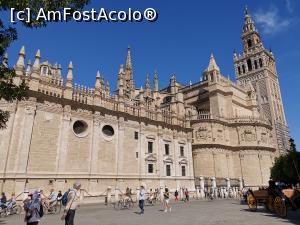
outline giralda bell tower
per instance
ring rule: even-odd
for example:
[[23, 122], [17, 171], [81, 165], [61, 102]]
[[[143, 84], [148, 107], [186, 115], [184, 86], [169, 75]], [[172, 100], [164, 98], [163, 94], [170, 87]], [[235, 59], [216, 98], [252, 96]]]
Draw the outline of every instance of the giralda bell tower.
[[241, 55], [234, 54], [234, 61], [236, 77], [239, 84], [243, 86], [247, 86], [251, 84], [256, 93], [260, 112], [263, 112], [264, 116], [270, 120], [274, 129], [273, 135], [276, 135], [276, 137], [279, 154], [284, 154], [289, 148], [289, 134], [282, 101], [280, 88], [274, 55], [272, 52], [264, 48], [260, 35], [258, 32], [252, 19], [246, 7], [243, 29], [241, 38], [243, 46], [243, 51]]

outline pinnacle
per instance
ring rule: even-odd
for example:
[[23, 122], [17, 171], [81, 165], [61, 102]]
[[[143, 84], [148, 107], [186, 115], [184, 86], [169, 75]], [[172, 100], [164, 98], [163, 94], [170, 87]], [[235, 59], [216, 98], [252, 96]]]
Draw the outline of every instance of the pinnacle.
[[211, 54], [209, 64], [207, 70], [207, 71], [218, 70], [219, 71], [220, 70], [217, 64], [216, 63], [215, 59], [213, 55], [214, 54]]

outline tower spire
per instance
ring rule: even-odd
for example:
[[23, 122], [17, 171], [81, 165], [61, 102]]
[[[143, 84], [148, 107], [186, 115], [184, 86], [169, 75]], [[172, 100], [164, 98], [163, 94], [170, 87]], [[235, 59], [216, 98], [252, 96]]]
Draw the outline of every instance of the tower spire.
[[154, 76], [154, 92], [158, 92], [158, 78], [157, 71], [155, 71]]
[[128, 45], [127, 52], [126, 65], [126, 69], [131, 70], [132, 70], [131, 54], [131, 52], [130, 45], [129, 47]]
[[71, 60], [68, 67], [67, 80], [66, 86], [69, 87], [73, 87], [73, 65]]

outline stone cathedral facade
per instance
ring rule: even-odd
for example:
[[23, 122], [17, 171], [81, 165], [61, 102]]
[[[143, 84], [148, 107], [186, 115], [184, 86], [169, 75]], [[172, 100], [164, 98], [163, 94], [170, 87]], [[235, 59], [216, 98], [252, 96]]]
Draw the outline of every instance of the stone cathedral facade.
[[273, 54], [264, 47], [250, 15], [246, 12], [242, 34], [243, 54], [234, 54], [234, 61], [237, 83], [232, 82], [222, 74], [212, 54], [208, 66], [201, 76], [201, 81], [193, 84], [184, 85], [177, 81], [175, 75], [171, 75], [168, 87], [159, 88], [157, 72], [153, 78], [153, 86], [148, 74], [144, 88], [139, 89], [135, 87], [131, 57], [131, 51], [128, 47], [126, 63], [120, 66], [117, 78], [117, 89], [112, 96], [109, 83], [97, 71], [94, 87], [88, 88], [75, 84], [73, 76], [73, 64], [69, 63], [66, 81], [62, 75], [61, 65], [53, 65], [46, 61], [41, 61], [40, 50], [36, 54], [34, 63], [25, 65], [25, 50], [22, 46], [15, 68], [17, 75], [14, 83], [19, 84], [23, 79], [29, 86], [29, 95], [26, 100], [9, 103], [2, 100], [0, 104], [1, 109], [11, 112], [6, 129], [0, 130], [0, 186], [2, 191], [19, 193], [26, 189], [41, 187], [45, 190], [52, 188], [65, 191], [76, 180], [80, 179], [85, 189], [92, 194], [102, 193], [109, 187], [124, 191], [126, 187], [136, 188], [142, 183], [148, 188], [168, 187], [173, 190], [183, 187], [193, 190], [198, 186], [222, 185], [226, 184], [237, 185], [242, 182], [245, 186], [256, 186], [267, 185], [274, 158], [288, 149], [288, 133]]

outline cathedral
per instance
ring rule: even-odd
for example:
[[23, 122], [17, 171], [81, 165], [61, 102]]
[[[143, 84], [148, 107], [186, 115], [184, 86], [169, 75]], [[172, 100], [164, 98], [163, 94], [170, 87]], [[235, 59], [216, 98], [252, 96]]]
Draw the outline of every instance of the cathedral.
[[[36, 188], [64, 190], [70, 187], [75, 180], [81, 180], [83, 188], [90, 194], [100, 194], [111, 188], [113, 194], [117, 190], [125, 191], [126, 186], [134, 190], [143, 184], [148, 190], [167, 186], [173, 191], [184, 187], [192, 191], [201, 190], [206, 187], [227, 186], [241, 186], [257, 187], [267, 185], [270, 175], [270, 168], [274, 161], [275, 157], [288, 151], [289, 134], [283, 106], [273, 53], [265, 48], [250, 14], [246, 10], [241, 38], [243, 47], [243, 53], [234, 53], [233, 58], [236, 77], [236, 83], [223, 75], [212, 54], [208, 64], [201, 77], [200, 82], [184, 85], [171, 75], [168, 87], [159, 87], [158, 74], [154, 74], [152, 83], [148, 74], [144, 87], [139, 89], [135, 87], [130, 47], [128, 48], [125, 65], [120, 65], [117, 77], [117, 89], [112, 94], [109, 83], [97, 71], [94, 86], [88, 88], [74, 82], [72, 61], [68, 66], [66, 80], [62, 74], [61, 65], [42, 61], [39, 49], [32, 64], [29, 60], [25, 66], [25, 47], [21, 48], [15, 67], [16, 75], [14, 82], [19, 85], [23, 80], [29, 85], [28, 98], [21, 101], [7, 102], [0, 100], [0, 108], [10, 112], [7, 128], [0, 130], [0, 183], [1, 191], [18, 193]], [[5, 57], [5, 65], [9, 60]]]

